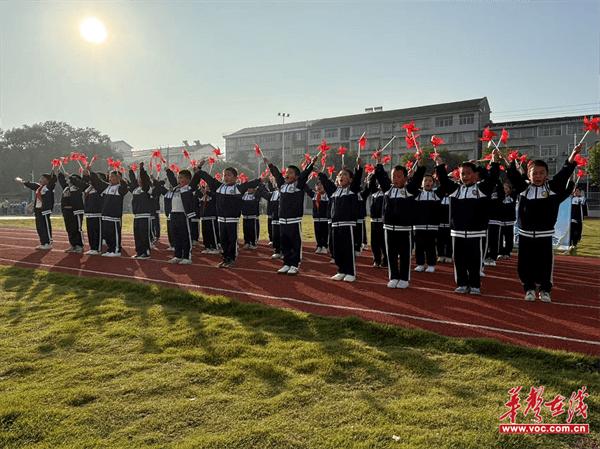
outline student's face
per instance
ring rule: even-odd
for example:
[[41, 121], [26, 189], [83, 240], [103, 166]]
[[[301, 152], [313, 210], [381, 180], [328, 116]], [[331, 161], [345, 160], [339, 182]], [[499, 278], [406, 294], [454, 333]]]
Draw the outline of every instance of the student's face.
[[112, 185], [116, 185], [120, 183], [120, 177], [118, 174], [112, 173], [111, 173], [109, 177], [109, 183]]
[[504, 184], [503, 187], [505, 195], [510, 195], [512, 193], [512, 189], [510, 185], [506, 184]]
[[250, 194], [254, 194], [256, 191], [256, 189], [254, 188], [250, 188], [246, 191]]
[[433, 178], [429, 176], [428, 176], [424, 178], [423, 177], [422, 186], [425, 191], [431, 191], [433, 187], [434, 183]]
[[187, 176], [180, 174], [178, 176], [178, 182], [180, 186], [185, 186], [189, 184], [190, 183], [190, 179]]
[[47, 185], [48, 184], [48, 180], [45, 176], [41, 176], [39, 179], [39, 184], [43, 186]]
[[351, 182], [351, 178], [349, 174], [346, 170], [341, 170], [338, 174], [336, 178], [336, 183], [339, 187], [344, 188], [348, 187], [349, 186]]
[[323, 186], [319, 181], [316, 185], [316, 191], [319, 193], [324, 193], [324, 188]]
[[478, 179], [478, 174], [470, 167], [461, 167], [460, 174], [461, 179], [462, 183], [466, 185], [470, 185], [476, 183]]
[[223, 171], [223, 177], [224, 183], [228, 185], [232, 185], [236, 183], [237, 181], [237, 176], [234, 175], [231, 171], [227, 170]]
[[574, 196], [578, 196], [577, 197], [581, 196], [581, 191], [579, 189], [575, 189], [574, 192]]
[[547, 179], [548, 173], [545, 167], [541, 166], [531, 165], [528, 171], [528, 176], [531, 183], [536, 186], [542, 186]]
[[392, 182], [395, 187], [403, 187], [406, 183], [406, 177], [403, 171], [401, 170], [394, 170], [396, 169], [392, 170]]
[[297, 175], [295, 170], [288, 168], [286, 172], [285, 178], [285, 182], [289, 184], [296, 182], [297, 178]]

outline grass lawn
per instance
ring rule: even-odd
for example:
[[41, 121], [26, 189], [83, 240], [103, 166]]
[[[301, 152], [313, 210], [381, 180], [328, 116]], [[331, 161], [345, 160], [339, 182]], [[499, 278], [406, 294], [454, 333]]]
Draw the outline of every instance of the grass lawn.
[[[9, 267], [0, 267], [0, 448], [179, 448], [263, 448], [366, 448], [428, 449], [433, 448], [593, 448], [600, 443], [599, 359], [576, 354], [519, 348], [491, 341], [452, 339], [425, 332], [370, 323], [357, 319], [326, 318], [179, 290], [115, 280], [95, 279]], [[518, 384], [528, 391], [530, 386], [544, 385], [546, 401], [558, 394], [569, 397], [570, 393], [585, 384], [590, 389], [588, 421], [592, 436], [538, 435], [503, 436], [498, 433], [499, 416], [504, 412], [508, 389]], [[544, 422], [553, 422], [547, 410], [543, 412]], [[519, 416], [519, 422], [532, 422], [530, 417]], [[566, 414], [553, 420], [564, 424]], [[521, 396], [524, 409], [525, 390]]]
[[[585, 219], [583, 229], [583, 237], [581, 242], [577, 249], [571, 254], [574, 255], [600, 257], [600, 219]], [[32, 218], [17, 220], [0, 220], [0, 227], [20, 227], [35, 228], [35, 224]], [[304, 241], [314, 241], [314, 231], [312, 217], [304, 215], [302, 229], [302, 233]], [[267, 227], [267, 216], [260, 216], [260, 240], [268, 240]], [[123, 228], [126, 232], [133, 233], [133, 218], [131, 214], [126, 214], [123, 219]], [[54, 214], [54, 218], [52, 222], [53, 227], [57, 229], [64, 229], [64, 221], [60, 215]], [[162, 234], [166, 234], [166, 219], [161, 215]], [[367, 218], [367, 232], [370, 233], [370, 224]], [[239, 235], [241, 239], [242, 236], [242, 230], [240, 225]], [[368, 240], [370, 240], [370, 234], [368, 234]]]

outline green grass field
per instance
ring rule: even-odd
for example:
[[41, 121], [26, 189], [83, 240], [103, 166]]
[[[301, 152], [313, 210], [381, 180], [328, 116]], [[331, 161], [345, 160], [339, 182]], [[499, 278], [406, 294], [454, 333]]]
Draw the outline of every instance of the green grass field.
[[[600, 219], [587, 219], [584, 223], [583, 236], [582, 240], [577, 249], [572, 252], [573, 255], [600, 257]], [[35, 224], [32, 218], [27, 218], [18, 220], [0, 220], [0, 227], [18, 227], [35, 228]], [[314, 233], [312, 217], [308, 216], [304, 216], [302, 229], [303, 239], [306, 241], [314, 241]], [[123, 217], [123, 227], [126, 232], [132, 232], [133, 226], [133, 220], [132, 215], [128, 214]], [[267, 240], [267, 219], [264, 215], [260, 217], [261, 226], [260, 229], [261, 240]], [[64, 222], [61, 216], [55, 214], [52, 223], [54, 228], [59, 229], [64, 229]], [[166, 233], [166, 220], [161, 216], [162, 233]], [[370, 225], [367, 218], [367, 232], [370, 232]], [[240, 238], [242, 233], [240, 226]]]
[[[115, 280], [91, 279], [11, 267], [0, 267], [0, 448], [121, 448], [258, 448], [262, 449], [311, 448], [394, 448], [411, 449], [450, 448], [593, 448], [600, 444], [599, 360], [583, 355], [519, 348], [491, 341], [452, 339], [425, 332], [370, 323], [357, 319], [325, 318], [179, 290]], [[586, 384], [592, 394], [587, 400], [592, 436], [531, 435], [501, 436], [497, 431], [509, 387], [545, 385], [545, 399], [558, 393], [568, 397], [572, 391]], [[553, 422], [546, 412], [543, 422]], [[564, 423], [565, 415], [554, 421]]]

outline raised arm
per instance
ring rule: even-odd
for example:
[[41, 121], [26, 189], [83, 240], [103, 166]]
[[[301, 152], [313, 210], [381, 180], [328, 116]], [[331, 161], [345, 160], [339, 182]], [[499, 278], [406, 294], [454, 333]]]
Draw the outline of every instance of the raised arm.
[[374, 176], [376, 180], [379, 184], [383, 192], [388, 191], [391, 187], [392, 183], [388, 174], [381, 163], [378, 163], [375, 169]]
[[58, 181], [62, 189], [64, 190], [68, 185], [67, 181], [63, 172], [59, 172], [58, 177]]
[[96, 191], [100, 193], [104, 191], [109, 185], [108, 183], [102, 180], [98, 177], [97, 173], [93, 172], [89, 172], [90, 178], [90, 180], [91, 184]]
[[256, 179], [248, 181], [249, 182], [242, 183], [237, 186], [238, 189], [242, 194], [246, 192], [249, 188], [253, 188], [258, 187], [258, 186], [261, 182], [261, 178], [256, 178]]
[[449, 195], [459, 188], [459, 184], [454, 182], [449, 179], [445, 164], [440, 159], [435, 168], [437, 177], [440, 185], [440, 196], [444, 196]]
[[303, 189], [307, 182], [311, 172], [313, 171], [314, 164], [318, 156], [315, 156], [311, 161], [300, 174], [300, 175], [297, 181], [297, 186], [299, 189]]
[[524, 177], [518, 169], [517, 169], [515, 161], [511, 161], [507, 170], [507, 177], [512, 187], [513, 192], [517, 195], [519, 194], [527, 188], [527, 183]]
[[315, 191], [307, 184], [304, 186], [304, 190], [308, 197], [309, 197], [312, 199], [313, 199], [315, 195]]
[[151, 184], [151, 180], [149, 176], [144, 167], [143, 162], [141, 162], [139, 168], [140, 172], [139, 173], [139, 182], [140, 186], [144, 192], [148, 192], [150, 190]]
[[498, 182], [500, 169], [499, 170], [500, 164], [494, 160], [491, 164], [491, 168], [490, 168], [488, 176], [484, 180], [479, 182], [479, 187], [482, 192], [489, 196], [493, 193], [495, 189]]
[[360, 193], [361, 189], [363, 170], [362, 166], [360, 164], [360, 159], [355, 169], [354, 176], [350, 185], [350, 190], [355, 193], [358, 194]]
[[560, 194], [564, 192], [570, 192], [568, 189], [568, 184], [571, 177], [576, 167], [576, 161], [571, 161], [570, 157], [563, 165], [562, 167], [549, 182], [550, 189], [555, 192]]
[[136, 177], [135, 173], [130, 167], [129, 172], [129, 180], [130, 180], [129, 184], [129, 188], [132, 193], [137, 187], [139, 187], [138, 181]]
[[334, 182], [330, 179], [329, 179], [327, 175], [321, 172], [318, 174], [319, 180], [322, 184], [327, 195], [330, 196], [335, 192], [337, 188]]
[[166, 170], [166, 175], [168, 180], [171, 185], [172, 188], [177, 187], [178, 183], [177, 179], [173, 171], [168, 168]]
[[270, 163], [265, 157], [265, 161], [268, 165], [269, 169], [271, 173], [275, 179], [278, 189], [279, 188], [285, 183], [285, 181], [281, 173], [277, 167], [274, 164]]
[[80, 178], [76, 176], [72, 175], [70, 178], [70, 182], [76, 187], [80, 190], [84, 190], [88, 188], [90, 184], [89, 183], [89, 177], [84, 175], [84, 177]]
[[417, 169], [409, 181], [406, 186], [406, 190], [413, 195], [418, 195], [426, 169], [425, 165], [419, 165]]

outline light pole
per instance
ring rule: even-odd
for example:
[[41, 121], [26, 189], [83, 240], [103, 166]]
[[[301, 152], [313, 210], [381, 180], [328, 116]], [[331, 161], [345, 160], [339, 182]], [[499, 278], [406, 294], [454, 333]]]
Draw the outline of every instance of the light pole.
[[[281, 168], [285, 167], [284, 151], [285, 145], [285, 131], [282, 126], [282, 154], [281, 152], [282, 157]], [[278, 116], [282, 117], [282, 125], [284, 125], [285, 123], [285, 118], [287, 117], [291, 117], [289, 113], [282, 112], [278, 112]]]

